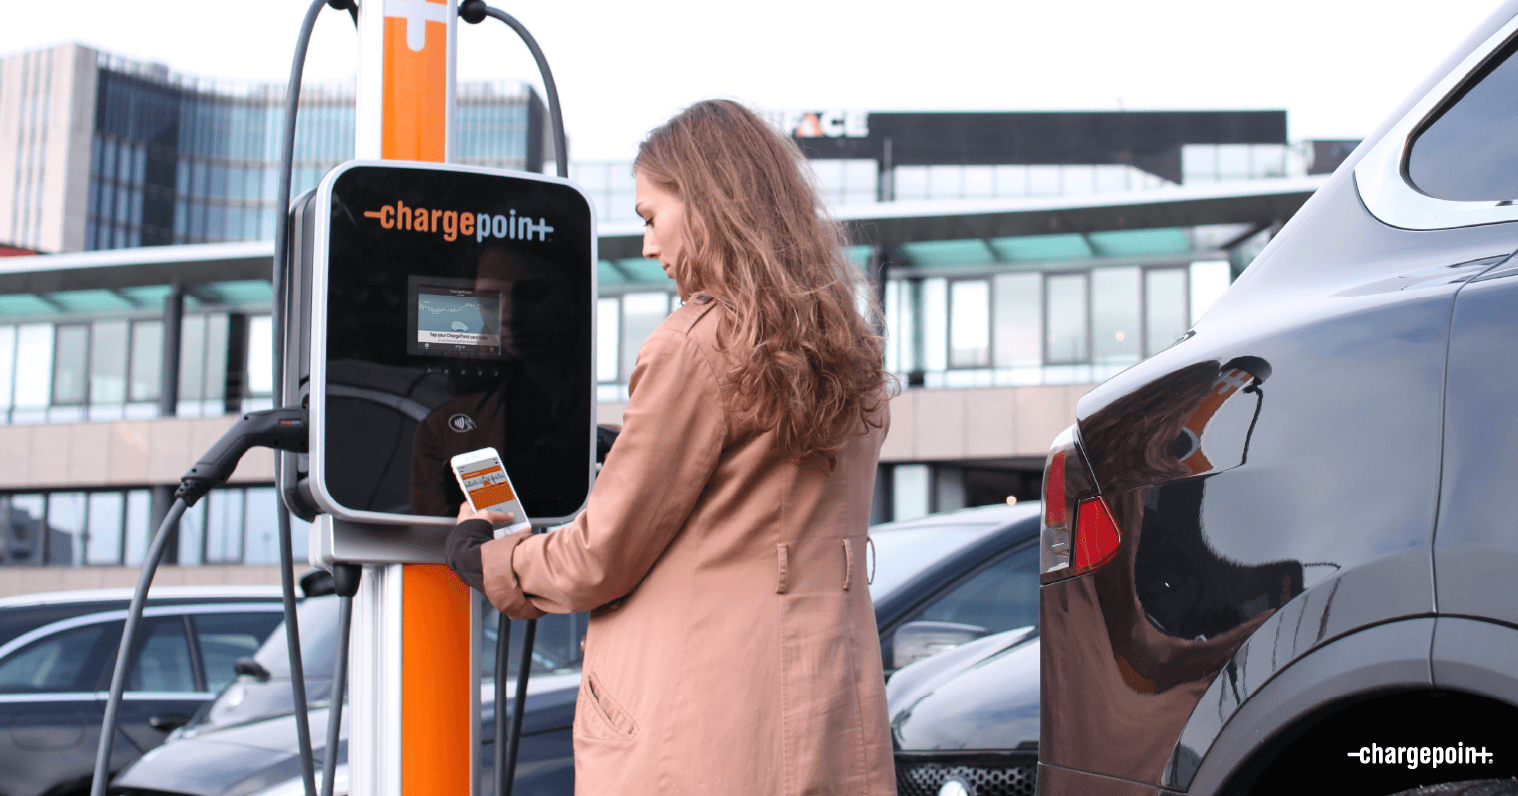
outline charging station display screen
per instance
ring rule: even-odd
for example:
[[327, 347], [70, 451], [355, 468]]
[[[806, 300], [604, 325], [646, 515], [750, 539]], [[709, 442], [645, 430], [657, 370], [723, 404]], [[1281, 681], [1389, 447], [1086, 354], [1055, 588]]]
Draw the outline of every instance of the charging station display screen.
[[409, 338], [411, 353], [424, 356], [447, 356], [505, 358], [501, 326], [503, 302], [501, 292], [475, 289], [474, 282], [455, 280], [431, 280], [413, 275], [411, 279], [409, 304], [413, 317]]
[[324, 295], [311, 290], [325, 312], [313, 321], [313, 346], [324, 345], [321, 469], [328, 510], [452, 518], [463, 498], [449, 463], [452, 456], [489, 446], [498, 450], [524, 504], [543, 520], [574, 514], [588, 496], [594, 447], [593, 404], [594, 229], [590, 204], [577, 187], [535, 175], [443, 165], [380, 162], [346, 164], [328, 174], [306, 211], [315, 261], [313, 281], [326, 285]]

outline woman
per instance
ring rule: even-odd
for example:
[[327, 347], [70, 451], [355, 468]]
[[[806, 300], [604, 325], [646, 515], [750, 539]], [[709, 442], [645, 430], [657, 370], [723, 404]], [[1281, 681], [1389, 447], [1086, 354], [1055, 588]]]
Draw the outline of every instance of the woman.
[[886, 430], [889, 376], [883, 371], [881, 341], [857, 308], [860, 277], [843, 253], [839, 231], [825, 216], [799, 149], [753, 113], [730, 100], [697, 103], [648, 135], [634, 163], [638, 213], [646, 222], [643, 256], [658, 259], [685, 301], [642, 345], [632, 377], [622, 431], [599, 476], [587, 508], [572, 525], [546, 535], [491, 538], [487, 522], [506, 523], [506, 515], [463, 511], [449, 544], [451, 565], [513, 619], [592, 609], [574, 729], [577, 792], [593, 794], [895, 794], [878, 637], [867, 585], [866, 531], [879, 448]]

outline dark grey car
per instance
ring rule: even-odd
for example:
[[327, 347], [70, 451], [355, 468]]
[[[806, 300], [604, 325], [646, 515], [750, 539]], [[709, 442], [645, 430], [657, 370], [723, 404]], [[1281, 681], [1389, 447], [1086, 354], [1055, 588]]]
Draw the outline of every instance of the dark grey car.
[[[130, 595], [125, 589], [20, 596], [0, 601], [0, 728], [0, 792], [8, 796], [68, 796], [89, 791], [105, 700]], [[143, 638], [128, 677], [121, 713], [121, 726], [110, 768], [116, 772], [161, 743], [235, 677], [234, 661], [255, 651], [282, 616], [277, 589], [249, 587], [157, 588], [148, 602], [141, 631]]]
[[[1507, 778], [1518, 768], [1518, 410], [1518, 134], [1518, 2], [1507, 2], [1457, 49], [1337, 171], [1183, 339], [1093, 390], [1078, 403], [1077, 424], [1056, 441], [1046, 468], [1041, 598], [1042, 716], [1038, 791], [1046, 796], [1089, 793], [1158, 794], [1388, 793], [1439, 783]], [[1492, 783], [1483, 793], [1513, 793], [1516, 783]]]

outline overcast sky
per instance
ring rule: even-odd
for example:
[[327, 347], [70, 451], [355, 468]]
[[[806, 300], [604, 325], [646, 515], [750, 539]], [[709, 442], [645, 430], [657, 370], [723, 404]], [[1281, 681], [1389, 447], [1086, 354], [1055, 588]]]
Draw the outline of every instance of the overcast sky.
[[[493, 3], [525, 22], [541, 44], [556, 75], [575, 159], [630, 159], [642, 134], [687, 103], [712, 96], [732, 97], [769, 109], [944, 110], [1287, 109], [1290, 138], [1360, 138], [1503, 0], [1279, 0], [1267, 4], [1226, 0], [1066, 0], [1062, 2], [936, 0], [924, 3], [774, 0], [764, 3], [680, 0]], [[74, 0], [68, 3], [4, 0], [7, 10], [0, 31], [0, 55], [71, 40], [195, 74], [244, 79], [285, 81], [300, 19], [307, 4], [302, 0]], [[491, 20], [477, 27], [461, 23], [459, 77], [538, 80], [530, 56], [507, 27]], [[347, 15], [327, 10], [318, 26], [306, 75], [323, 78], [349, 77], [357, 48]]]

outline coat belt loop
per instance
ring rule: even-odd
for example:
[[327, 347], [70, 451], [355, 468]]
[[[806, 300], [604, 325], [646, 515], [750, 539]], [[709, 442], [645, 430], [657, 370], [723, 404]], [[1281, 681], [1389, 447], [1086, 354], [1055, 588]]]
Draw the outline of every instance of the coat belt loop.
[[852, 548], [850, 539], [846, 538], [841, 540], [844, 554], [845, 566], [844, 574], [842, 584], [842, 589], [846, 591], [849, 590], [851, 580], [852, 566]]
[[788, 548], [786, 544], [781, 543], [777, 545], [778, 569], [778, 579], [776, 593], [784, 594], [787, 590], [788, 566]]

